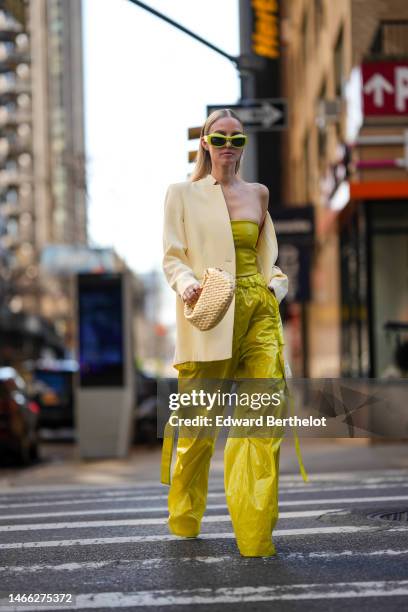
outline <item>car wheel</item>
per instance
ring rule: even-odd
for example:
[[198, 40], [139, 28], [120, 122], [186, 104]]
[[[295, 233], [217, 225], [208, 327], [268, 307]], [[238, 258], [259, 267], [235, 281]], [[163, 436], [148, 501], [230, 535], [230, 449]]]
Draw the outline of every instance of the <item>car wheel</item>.
[[31, 445], [30, 450], [30, 457], [31, 461], [38, 461], [40, 460], [40, 456], [38, 442], [35, 442]]
[[17, 452], [17, 458], [19, 465], [24, 466], [25, 466], [29, 465], [31, 461], [30, 450], [30, 446], [29, 441], [25, 439], [21, 441], [20, 446]]

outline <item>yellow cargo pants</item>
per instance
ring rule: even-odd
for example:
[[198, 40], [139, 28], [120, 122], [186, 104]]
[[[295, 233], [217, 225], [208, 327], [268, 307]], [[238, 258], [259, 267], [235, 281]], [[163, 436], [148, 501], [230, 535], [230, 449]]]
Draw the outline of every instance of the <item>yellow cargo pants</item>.
[[[280, 447], [282, 440], [282, 430], [270, 437], [260, 436], [228, 437], [224, 453], [224, 480], [226, 499], [239, 551], [244, 556], [273, 556], [276, 552], [272, 539], [272, 532], [278, 519], [278, 492]], [[283, 351], [284, 340], [278, 302], [275, 296], [268, 288], [262, 275], [258, 273], [250, 276], [237, 278], [232, 355], [231, 359], [209, 362], [186, 362], [177, 366], [179, 374], [179, 389], [186, 378], [198, 386], [200, 379], [212, 380], [227, 379], [231, 380], [244, 379], [285, 379]], [[168, 500], [169, 517], [168, 524], [172, 534], [192, 538], [199, 534], [201, 522], [206, 506], [210, 463], [216, 440], [216, 435], [194, 435], [188, 428], [180, 427], [175, 464], [172, 480], [170, 476], [173, 436], [167, 424], [163, 442], [162, 469], [161, 481], [170, 485]], [[299, 443], [295, 432], [296, 451], [303, 480], [308, 480], [301, 457]]]

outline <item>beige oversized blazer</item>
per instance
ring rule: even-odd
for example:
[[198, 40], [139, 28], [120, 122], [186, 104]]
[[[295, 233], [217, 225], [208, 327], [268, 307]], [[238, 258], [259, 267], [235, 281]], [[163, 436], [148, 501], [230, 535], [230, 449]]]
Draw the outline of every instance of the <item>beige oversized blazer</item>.
[[[165, 201], [163, 236], [163, 269], [168, 282], [176, 293], [176, 343], [173, 366], [188, 361], [209, 361], [227, 359], [232, 356], [232, 349], [235, 297], [223, 319], [213, 329], [202, 332], [186, 320], [183, 313], [184, 307], [182, 296], [186, 288], [193, 283], [201, 281], [204, 271], [208, 267], [219, 267], [226, 270], [235, 276], [235, 249], [229, 213], [221, 187], [210, 173], [204, 178], [194, 182], [188, 181], [172, 184], [168, 188]], [[288, 278], [275, 264], [278, 254], [278, 246], [273, 222], [268, 211], [260, 232], [257, 244], [258, 266], [268, 285], [274, 289], [279, 302], [287, 292]]]

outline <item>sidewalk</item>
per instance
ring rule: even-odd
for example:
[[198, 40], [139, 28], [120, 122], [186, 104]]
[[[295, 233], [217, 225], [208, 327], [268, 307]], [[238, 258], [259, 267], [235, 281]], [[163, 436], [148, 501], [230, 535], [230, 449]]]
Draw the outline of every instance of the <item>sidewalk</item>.
[[[75, 485], [94, 486], [102, 485], [115, 486], [153, 483], [157, 484], [160, 480], [160, 447], [133, 447], [129, 459], [112, 459], [88, 461], [82, 461], [78, 458], [76, 445], [70, 444], [61, 444], [47, 443], [42, 446], [43, 461], [31, 467], [18, 469], [0, 468], [0, 491], [5, 492], [8, 488], [19, 487], [30, 487]], [[310, 479], [320, 473], [331, 473], [406, 469], [408, 478], [408, 443], [396, 442], [370, 444], [368, 439], [319, 439], [300, 439], [303, 460]], [[296, 457], [293, 439], [285, 438], [281, 448], [280, 471], [281, 475], [294, 475], [301, 480]], [[212, 460], [211, 475], [222, 477], [224, 440], [219, 440]]]

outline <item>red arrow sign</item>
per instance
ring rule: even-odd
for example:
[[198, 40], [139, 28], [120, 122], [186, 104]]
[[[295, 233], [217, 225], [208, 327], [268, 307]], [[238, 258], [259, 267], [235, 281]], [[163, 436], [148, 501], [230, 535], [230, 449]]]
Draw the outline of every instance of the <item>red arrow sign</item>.
[[363, 91], [363, 101], [364, 115], [404, 115], [408, 116], [408, 61], [401, 62], [384, 62], [366, 63], [362, 65]]

